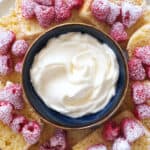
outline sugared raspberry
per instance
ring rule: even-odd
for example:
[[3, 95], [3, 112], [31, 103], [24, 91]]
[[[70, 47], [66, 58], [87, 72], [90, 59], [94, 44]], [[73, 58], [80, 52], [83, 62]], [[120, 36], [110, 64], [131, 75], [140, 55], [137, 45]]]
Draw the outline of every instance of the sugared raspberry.
[[70, 9], [77, 8], [81, 7], [83, 3], [83, 0], [66, 0], [66, 2]]
[[128, 141], [129, 142], [131, 143], [135, 141], [139, 138], [144, 135], [144, 130], [142, 125], [141, 125], [135, 120], [131, 118], [124, 118], [121, 123], [122, 131], [124, 136]]
[[14, 116], [12, 121], [10, 125], [11, 129], [15, 132], [17, 133], [21, 132], [23, 127], [24, 127], [24, 125], [28, 123], [27, 119], [23, 116], [19, 115], [20, 116]]
[[39, 3], [41, 5], [50, 6], [54, 5], [54, 0], [34, 0], [34, 2]]
[[143, 11], [141, 6], [133, 5], [132, 3], [126, 2], [122, 2], [122, 21], [124, 25], [128, 28], [135, 24], [140, 17], [141, 17], [142, 13], [142, 11]]
[[27, 41], [23, 40], [16, 40], [12, 46], [12, 49], [11, 50], [13, 55], [18, 56], [16, 57], [21, 57], [25, 55], [26, 52], [29, 47], [29, 45]]
[[93, 0], [93, 1], [91, 5], [91, 9], [92, 13], [97, 20], [102, 21], [106, 21], [106, 18], [110, 11], [110, 9], [109, 4], [107, 0]]
[[13, 71], [13, 63], [11, 57], [8, 55], [1, 55], [0, 58], [0, 75], [4, 75], [2, 76], [7, 75]]
[[35, 15], [34, 8], [36, 5], [35, 1], [34, 3], [33, 0], [22, 0], [22, 6], [21, 7], [22, 11], [22, 15], [24, 18], [29, 19], [33, 18]]
[[105, 145], [101, 144], [96, 144], [98, 145], [94, 145], [88, 148], [87, 150], [107, 150], [107, 147]]
[[142, 105], [137, 105], [135, 108], [134, 112], [135, 116], [139, 119], [150, 119], [150, 106], [146, 104], [140, 104]]
[[119, 15], [120, 15], [121, 11], [121, 7], [114, 3], [109, 2], [110, 11], [108, 15], [107, 14], [106, 22], [109, 24], [113, 24], [116, 20]]
[[9, 125], [13, 118], [12, 111], [13, 113], [13, 107], [9, 102], [5, 101], [0, 101], [0, 120], [5, 124]]
[[150, 65], [150, 46], [146, 46], [142, 47], [137, 47], [134, 51], [134, 56], [139, 58], [140, 59], [141, 59], [143, 64]]
[[49, 7], [47, 6], [37, 5], [34, 10], [36, 15], [36, 17], [41, 27], [45, 28], [49, 27], [52, 22], [54, 19], [55, 15], [55, 11], [53, 6]]
[[105, 140], [109, 141], [113, 141], [114, 140], [119, 136], [120, 132], [120, 127], [116, 124], [117, 123], [113, 121], [109, 121], [105, 123], [104, 126], [102, 133]]
[[131, 147], [127, 140], [123, 138], [119, 138], [115, 140], [112, 147], [112, 150], [131, 150]]
[[130, 59], [128, 63], [129, 71], [129, 75], [132, 80], [144, 80], [146, 76], [145, 70], [142, 64], [142, 61], [139, 59], [134, 57]]
[[23, 63], [23, 61], [18, 61], [15, 66], [15, 71], [19, 73], [23, 72], [22, 71]]
[[66, 150], [67, 146], [66, 135], [65, 131], [64, 131], [60, 129], [58, 129], [53, 137], [51, 137], [51, 139], [42, 145], [41, 144], [40, 150], [47, 150], [51, 149], [58, 150], [56, 149]]
[[127, 32], [126, 32], [124, 27], [122, 23], [118, 22], [117, 21], [114, 25], [113, 23], [110, 33], [111, 37], [118, 42], [121, 42], [127, 40], [128, 38]]
[[34, 121], [31, 121], [27, 123], [27, 125], [26, 123], [22, 129], [22, 134], [24, 138], [27, 143], [32, 145], [33, 144], [37, 143], [40, 137], [41, 132], [41, 128], [39, 124], [38, 123]]
[[64, 0], [55, 0], [55, 16], [56, 14], [55, 18], [56, 22], [62, 22], [70, 18], [71, 16], [71, 11], [69, 7]]
[[16, 38], [15, 33], [14, 32], [1, 29], [0, 30], [0, 53], [2, 54], [6, 54], [8, 52]]
[[22, 87], [20, 84], [10, 84], [8, 85], [4, 88], [5, 89], [0, 90], [0, 100], [4, 100], [9, 102], [13, 105], [15, 109], [22, 109], [24, 104], [23, 98], [23, 94]]
[[150, 65], [148, 66], [146, 66], [144, 67], [146, 72], [147, 78], [150, 79]]

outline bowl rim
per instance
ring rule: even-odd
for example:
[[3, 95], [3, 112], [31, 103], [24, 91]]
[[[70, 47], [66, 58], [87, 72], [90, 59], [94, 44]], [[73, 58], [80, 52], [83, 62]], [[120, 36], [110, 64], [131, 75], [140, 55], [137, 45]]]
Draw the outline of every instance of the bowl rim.
[[[21, 82], [23, 89], [23, 94], [26, 101], [33, 109], [42, 120], [46, 122], [50, 125], [52, 125], [58, 128], [67, 129], [67, 130], [71, 130], [80, 129], [78, 130], [85, 129], [95, 127], [101, 124], [102, 124], [114, 115], [117, 111], [123, 102], [127, 92], [129, 83], [129, 77], [128, 70], [127, 59], [125, 55], [125, 53], [117, 42], [112, 39], [109, 35], [100, 29], [99, 30], [96, 26], [87, 24], [85, 23], [64, 23], [52, 27], [41, 34], [35, 39], [29, 47], [28, 50], [25, 55], [23, 60], [23, 64], [21, 78]], [[24, 66], [26, 58], [28, 55], [28, 53], [32, 47], [37, 41], [38, 40], [43, 36], [49, 32], [60, 27], [66, 26], [70, 26], [68, 25], [75, 25], [84, 26], [92, 28], [97, 31], [102, 33], [103, 34], [108, 38], [111, 40], [112, 40], [113, 44], [117, 47], [119, 51], [122, 56], [125, 67], [125, 71], [126, 75], [125, 75], [126, 77], [125, 84], [121, 97], [119, 101], [116, 105], [114, 109], [102, 119], [93, 123], [79, 127], [68, 127], [58, 124], [54, 123], [56, 122], [49, 121], [37, 111], [31, 103], [29, 99], [28, 100], [27, 95], [25, 91], [23, 77], [24, 79], [24, 76], [23, 71], [25, 67]]]

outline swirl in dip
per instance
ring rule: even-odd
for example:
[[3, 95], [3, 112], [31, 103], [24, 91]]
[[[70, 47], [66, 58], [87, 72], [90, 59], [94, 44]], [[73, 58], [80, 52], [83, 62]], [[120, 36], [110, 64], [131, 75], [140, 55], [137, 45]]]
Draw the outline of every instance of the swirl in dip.
[[64, 34], [56, 38], [50, 39], [46, 46], [35, 56], [32, 66], [30, 70], [31, 81], [35, 90], [45, 103], [51, 108], [67, 116], [74, 118], [80, 117], [88, 114], [95, 113], [99, 111], [104, 108], [115, 94], [116, 86], [119, 74], [119, 68], [117, 60], [115, 55], [111, 48], [106, 45], [101, 43], [96, 39], [88, 34], [84, 34], [77, 32], [73, 32]]

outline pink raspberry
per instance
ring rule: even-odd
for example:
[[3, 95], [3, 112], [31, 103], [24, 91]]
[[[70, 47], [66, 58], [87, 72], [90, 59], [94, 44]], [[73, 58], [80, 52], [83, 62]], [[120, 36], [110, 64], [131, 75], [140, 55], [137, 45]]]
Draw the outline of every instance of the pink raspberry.
[[20, 84], [11, 84], [9, 85], [8, 85], [3, 89], [0, 91], [0, 100], [4, 100], [9, 102], [13, 105], [15, 109], [22, 109], [24, 104], [23, 98], [23, 94], [22, 87]]
[[0, 53], [3, 54], [7, 54], [12, 45], [16, 38], [16, 37], [14, 32], [1, 29], [0, 30]]
[[109, 121], [105, 123], [104, 126], [102, 133], [105, 140], [110, 141], [112, 141], [116, 139], [120, 134], [120, 127], [116, 124], [117, 123], [113, 121]]
[[15, 132], [18, 133], [22, 131], [22, 129], [25, 125], [26, 124], [28, 123], [27, 119], [23, 116], [19, 115], [20, 116], [14, 116], [12, 121], [10, 125], [11, 129]]
[[54, 5], [54, 0], [34, 0], [34, 2], [39, 3], [41, 5], [50, 6]]
[[5, 124], [9, 125], [11, 122], [13, 118], [12, 111], [13, 113], [13, 107], [9, 102], [5, 101], [0, 101], [0, 120]]
[[123, 138], [117, 138], [114, 142], [112, 148], [112, 150], [131, 150], [131, 147], [127, 140]]
[[127, 32], [126, 32], [124, 27], [122, 23], [119, 22], [115, 22], [117, 23], [113, 24], [110, 32], [110, 36], [115, 40], [118, 42], [121, 42], [127, 40], [128, 38]]
[[142, 105], [137, 105], [135, 108], [134, 113], [137, 118], [141, 120], [142, 119], [150, 119], [150, 106], [146, 104], [140, 104]]
[[8, 55], [1, 55], [0, 58], [0, 75], [4, 75], [3, 76], [10, 74], [13, 70], [13, 63], [11, 57]]
[[41, 128], [39, 124], [38, 123], [34, 121], [31, 121], [27, 123], [27, 125], [26, 123], [22, 129], [22, 134], [24, 138], [27, 143], [32, 145], [33, 144], [37, 143], [40, 137], [41, 132]]
[[55, 0], [55, 14], [56, 14], [55, 18], [56, 22], [59, 22], [57, 23], [62, 22], [70, 18], [71, 16], [71, 11], [69, 7], [64, 0]]
[[76, 8], [80, 8], [82, 6], [83, 2], [83, 0], [67, 0], [66, 2], [70, 9]]
[[34, 17], [35, 16], [34, 9], [34, 8], [36, 5], [35, 1], [34, 3], [33, 0], [22, 0], [22, 7], [21, 5], [22, 12], [22, 16], [27, 19], [30, 19]]
[[130, 27], [135, 24], [140, 17], [141, 17], [142, 13], [142, 11], [143, 11], [141, 6], [133, 5], [132, 3], [124, 2], [122, 4], [122, 21], [125, 26], [129, 28]]
[[29, 47], [29, 45], [27, 41], [23, 40], [16, 40], [12, 46], [12, 49], [11, 50], [13, 55], [18, 56], [16, 57], [20, 57], [24, 56]]
[[107, 150], [107, 147], [105, 145], [101, 144], [96, 144], [98, 145], [94, 145], [88, 148], [87, 150]]
[[91, 9], [92, 13], [97, 20], [102, 21], [106, 21], [106, 19], [109, 13], [110, 13], [110, 9], [109, 4], [107, 0], [93, 0], [92, 4], [91, 5]]
[[145, 66], [146, 76], [147, 74], [148, 79], [150, 79], [150, 66]]
[[144, 80], [146, 76], [145, 70], [142, 64], [142, 61], [139, 59], [134, 57], [130, 59], [128, 63], [129, 71], [129, 75], [132, 80]]
[[136, 120], [129, 118], [124, 118], [121, 123], [122, 131], [124, 136], [128, 141], [129, 142], [131, 143], [135, 141], [140, 138], [140, 137], [144, 135], [144, 130], [143, 126], [140, 125]]
[[48, 28], [53, 21], [55, 16], [55, 11], [53, 6], [49, 7], [47, 6], [37, 5], [34, 10], [36, 15], [36, 17], [41, 27], [46, 28]]
[[21, 61], [18, 61], [15, 66], [15, 71], [19, 73], [23, 72], [22, 71], [23, 63], [22, 59]]
[[106, 22], [109, 24], [113, 24], [116, 20], [119, 15], [120, 15], [121, 11], [121, 7], [114, 3], [109, 2], [110, 11], [108, 15], [107, 14]]
[[65, 131], [64, 131], [60, 129], [58, 129], [53, 137], [51, 137], [51, 139], [42, 145], [41, 144], [40, 150], [46, 150], [53, 149], [51, 150], [55, 149], [54, 150], [60, 149], [63, 150], [66, 150], [67, 146], [66, 135]]
[[134, 56], [140, 59], [141, 59], [143, 64], [150, 65], [150, 46], [145, 46], [143, 47], [137, 47], [134, 51]]

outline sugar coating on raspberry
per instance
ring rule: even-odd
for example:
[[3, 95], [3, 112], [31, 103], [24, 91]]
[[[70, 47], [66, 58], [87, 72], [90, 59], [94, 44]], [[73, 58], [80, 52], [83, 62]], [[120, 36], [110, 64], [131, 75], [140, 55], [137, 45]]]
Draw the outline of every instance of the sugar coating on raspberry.
[[1, 55], [0, 58], [0, 75], [4, 76], [10, 74], [13, 70], [13, 63], [11, 57], [8, 55]]
[[113, 24], [116, 20], [119, 15], [120, 15], [121, 11], [121, 7], [118, 5], [114, 3], [109, 2], [110, 11], [108, 15], [107, 14], [106, 22], [109, 24]]
[[107, 0], [93, 0], [92, 4], [91, 5], [91, 9], [92, 13], [97, 20], [102, 21], [106, 21], [107, 16], [110, 12], [110, 9], [109, 4]]
[[15, 33], [11, 31], [0, 29], [0, 53], [3, 54], [7, 54], [12, 45], [16, 38]]
[[130, 59], [128, 63], [129, 73], [130, 78], [133, 80], [144, 80], [146, 76], [146, 73], [144, 68], [142, 64], [142, 61], [139, 59], [134, 57]]
[[35, 16], [34, 9], [34, 8], [36, 5], [35, 1], [34, 3], [33, 0], [22, 0], [22, 4], [21, 7], [22, 11], [22, 15], [24, 18], [29, 19], [33, 18]]
[[109, 120], [111, 121], [109, 121], [104, 124], [104, 128], [103, 129], [102, 134], [105, 140], [110, 141], [112, 141], [116, 139], [120, 134], [120, 128], [116, 123], [116, 122]]
[[15, 115], [13, 118], [13, 119], [10, 125], [11, 129], [15, 132], [18, 133], [22, 131], [22, 129], [25, 125], [26, 124], [28, 123], [27, 119], [23, 116], [20, 115], [18, 116]]
[[41, 132], [41, 128], [39, 124], [37, 122], [33, 121], [29, 121], [27, 124], [26, 123], [22, 129], [22, 134], [24, 138], [27, 143], [32, 145], [33, 144], [37, 143], [40, 137]]
[[122, 21], [124, 25], [128, 28], [135, 24], [137, 21], [141, 16], [143, 11], [141, 6], [133, 5], [132, 3], [126, 2], [122, 2]]
[[54, 0], [35, 0], [33, 1], [42, 5], [49, 6], [55, 5], [54, 4]]
[[150, 119], [150, 106], [146, 104], [140, 104], [142, 105], [137, 105], [135, 108], [134, 113], [137, 118], [141, 120], [142, 119]]
[[17, 73], [21, 73], [22, 72], [23, 62], [24, 61], [20, 61], [16, 63], [15, 68], [14, 68]]
[[101, 144], [96, 144], [98, 145], [94, 145], [88, 148], [87, 150], [107, 150], [107, 147], [105, 145]]
[[11, 50], [13, 55], [20, 57], [24, 56], [26, 52], [29, 47], [29, 45], [27, 41], [23, 40], [16, 40], [12, 46], [12, 49]]
[[71, 16], [71, 10], [67, 4], [64, 0], [55, 0], [55, 21], [59, 23], [64, 21], [70, 18]]
[[83, 2], [83, 0], [66, 0], [66, 2], [70, 9], [76, 8], [80, 8], [82, 6]]
[[55, 11], [53, 6], [49, 7], [47, 6], [37, 5], [34, 10], [36, 15], [36, 17], [38, 21], [40, 26], [44, 28], [48, 28], [53, 21], [55, 16]]
[[117, 138], [114, 142], [112, 148], [112, 150], [131, 150], [131, 147], [127, 140], [123, 138]]
[[118, 42], [120, 42], [124, 41], [128, 39], [128, 35], [126, 31], [125, 30], [124, 26], [121, 22], [117, 22], [113, 24], [110, 32], [111, 37]]
[[13, 107], [9, 102], [5, 101], [0, 101], [0, 120], [5, 124], [9, 125], [13, 118], [12, 111], [13, 113]]
[[121, 123], [122, 129], [123, 134], [124, 136], [128, 141], [129, 142], [131, 143], [135, 141], [140, 138], [140, 137], [144, 135], [144, 129], [142, 125], [140, 124], [135, 120], [131, 118], [124, 118]]
[[22, 109], [24, 105], [23, 97], [23, 93], [21, 84], [12, 84], [14, 83], [10, 84], [5, 87], [3, 88], [5, 89], [0, 90], [0, 100], [4, 100], [9, 102], [13, 105], [15, 109]]
[[143, 47], [137, 47], [134, 51], [134, 56], [140, 59], [141, 59], [143, 64], [150, 65], [150, 46], [145, 46]]

